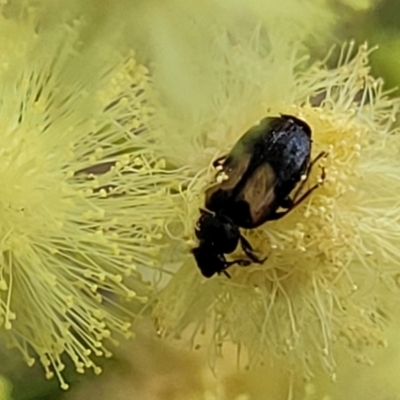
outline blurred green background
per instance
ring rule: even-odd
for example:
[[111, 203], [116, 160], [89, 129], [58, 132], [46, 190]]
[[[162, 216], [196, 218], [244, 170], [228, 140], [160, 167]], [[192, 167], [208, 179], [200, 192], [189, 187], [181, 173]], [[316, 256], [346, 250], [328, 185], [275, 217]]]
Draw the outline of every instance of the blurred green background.
[[[331, 37], [332, 43], [326, 43], [324, 48], [315, 49], [317, 54], [323, 57], [330, 45], [335, 43], [339, 46], [345, 41], [354, 40], [359, 44], [367, 42], [370, 47], [378, 46], [378, 50], [371, 55], [371, 63], [373, 75], [382, 77], [385, 82], [386, 89], [390, 89], [400, 87], [400, 1], [396, 0], [344, 0], [342, 1], [332, 0], [333, 8], [336, 12], [338, 16], [337, 23]], [[397, 89], [392, 95], [400, 95]]]

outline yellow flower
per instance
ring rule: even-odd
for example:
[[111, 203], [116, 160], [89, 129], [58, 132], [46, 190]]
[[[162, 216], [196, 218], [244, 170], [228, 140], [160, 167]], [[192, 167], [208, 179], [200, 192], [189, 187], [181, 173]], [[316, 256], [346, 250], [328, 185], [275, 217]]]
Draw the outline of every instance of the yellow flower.
[[[176, 199], [176, 215], [167, 226], [175, 247], [181, 245], [182, 253], [174, 259], [179, 268], [159, 296], [154, 315], [161, 332], [178, 336], [190, 331], [192, 346], [202, 342], [200, 333], [208, 332], [211, 339], [211, 357], [214, 362], [225, 342], [237, 343], [240, 361], [251, 367], [265, 363], [275, 356], [282, 357], [309, 377], [321, 366], [335, 378], [335, 350], [345, 342], [360, 362], [370, 362], [367, 351], [370, 346], [385, 345], [386, 304], [379, 294], [386, 283], [398, 295], [400, 253], [398, 246], [400, 235], [400, 189], [399, 134], [392, 129], [400, 103], [398, 99], [391, 99], [383, 90], [383, 81], [372, 77], [368, 65], [369, 50], [363, 45], [355, 53], [353, 44], [343, 48], [336, 68], [328, 69], [323, 62], [304, 70], [278, 46], [264, 57], [238, 44], [226, 57], [224, 74], [218, 83], [213, 82], [214, 95], [207, 113], [199, 112], [195, 121], [185, 117], [177, 123], [172, 117], [175, 110], [165, 112], [166, 141], [159, 151], [178, 166], [185, 167], [192, 178], [189, 182], [182, 182], [180, 195]], [[204, 190], [215, 178], [212, 161], [227, 153], [246, 130], [264, 116], [276, 116], [281, 113], [298, 116], [309, 124], [313, 133], [313, 158], [323, 150], [329, 155], [318, 164], [325, 169], [326, 180], [307, 200], [283, 218], [243, 233], [260, 256], [269, 256], [263, 265], [230, 268], [231, 280], [222, 275], [207, 279], [202, 277], [189, 249], [196, 245], [194, 228], [199, 215], [198, 207], [204, 207]], [[316, 166], [309, 177], [309, 185], [318, 182], [322, 169]], [[177, 132], [185, 130], [191, 134], [177, 136], [171, 128], [175, 125]], [[239, 249], [228, 258], [233, 259], [242, 255]], [[182, 151], [167, 151], [171, 143]], [[187, 115], [193, 112], [188, 105]]]
[[[150, 87], [147, 69], [136, 63], [132, 54], [123, 58], [113, 47], [112, 35], [106, 34], [90, 44], [81, 40], [81, 31], [87, 28], [79, 22], [43, 27], [32, 19], [13, 20], [0, 17], [0, 159], [0, 324], [2, 338], [11, 346], [19, 349], [30, 366], [37, 357], [43, 365], [48, 379], [56, 373], [63, 389], [69, 387], [60, 374], [64, 367], [65, 355], [71, 358], [78, 372], [92, 367], [96, 373], [101, 372], [92, 357], [110, 355], [109, 345], [118, 341], [119, 335], [130, 336], [130, 319], [146, 300], [149, 292], [149, 285], [142, 282], [138, 269], [153, 266], [152, 260], [159, 247], [154, 244], [160, 237], [160, 222], [149, 219], [148, 213], [155, 209], [159, 212], [169, 207], [163, 195], [169, 174], [163, 172], [163, 161], [156, 158], [146, 147], [149, 137], [143, 125], [152, 113], [145, 96]], [[130, 316], [119, 299], [131, 301]]]

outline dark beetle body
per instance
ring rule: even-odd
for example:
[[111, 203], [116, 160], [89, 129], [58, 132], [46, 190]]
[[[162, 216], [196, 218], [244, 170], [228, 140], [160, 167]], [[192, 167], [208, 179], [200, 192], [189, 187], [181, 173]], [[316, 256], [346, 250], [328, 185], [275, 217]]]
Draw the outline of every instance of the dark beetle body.
[[[251, 246], [240, 233], [239, 227], [250, 229], [258, 227], [267, 221], [276, 220], [283, 216], [313, 191], [318, 185], [311, 188], [297, 201], [298, 189], [292, 201], [289, 196], [299, 182], [305, 180], [313, 163], [310, 163], [311, 143], [311, 129], [306, 123], [293, 116], [283, 115], [280, 117], [266, 118], [246, 132], [234, 146], [229, 154], [213, 164], [218, 170], [217, 183], [206, 191], [205, 210], [201, 210], [201, 214], [195, 232], [200, 244], [193, 252], [198, 265], [204, 276], [209, 277], [216, 273], [226, 273], [226, 268], [236, 263], [245, 267], [252, 262], [263, 263], [254, 254]], [[224, 254], [233, 253], [239, 242], [250, 260], [242, 259], [230, 262], [226, 261]], [[285, 208], [285, 211], [277, 212], [278, 208]], [[317, 159], [325, 155], [321, 153]]]
[[311, 131], [308, 125], [296, 118], [286, 115], [279, 118], [265, 118], [256, 126], [250, 129], [235, 145], [222, 164], [222, 172], [229, 178], [221, 183], [210, 188], [206, 192], [206, 209], [230, 217], [233, 222], [243, 228], [255, 228], [267, 221], [274, 213], [281, 204], [282, 200], [287, 198], [306, 171], [310, 161], [311, 143]]

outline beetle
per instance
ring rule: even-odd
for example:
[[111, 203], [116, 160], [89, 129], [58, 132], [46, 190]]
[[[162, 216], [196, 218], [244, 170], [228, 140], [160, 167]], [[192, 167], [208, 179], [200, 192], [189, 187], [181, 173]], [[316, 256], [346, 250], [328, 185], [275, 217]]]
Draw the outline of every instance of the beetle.
[[[291, 115], [282, 115], [278, 117], [267, 117], [251, 128], [239, 139], [228, 154], [216, 160], [213, 164], [217, 171], [216, 183], [205, 191], [205, 209], [200, 209], [200, 217], [196, 225], [195, 234], [200, 244], [191, 251], [202, 274], [207, 277], [222, 273], [230, 277], [226, 270], [230, 265], [249, 266], [252, 262], [262, 264], [265, 260], [257, 257], [251, 245], [241, 233], [239, 228], [252, 229], [259, 227], [266, 222], [280, 219], [298, 205], [320, 186], [326, 176], [323, 167], [321, 178], [303, 194], [300, 194], [315, 163], [328, 154], [321, 152], [312, 162], [310, 157], [312, 140], [311, 128], [303, 121]], [[239, 243], [248, 258], [227, 261], [224, 255], [234, 252]], [[298, 184], [298, 188], [291, 198], [290, 195]]]

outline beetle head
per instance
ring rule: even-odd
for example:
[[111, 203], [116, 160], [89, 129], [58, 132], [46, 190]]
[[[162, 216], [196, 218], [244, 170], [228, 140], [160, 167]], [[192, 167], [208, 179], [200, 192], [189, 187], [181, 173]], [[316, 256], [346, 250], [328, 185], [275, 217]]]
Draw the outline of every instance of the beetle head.
[[207, 278], [211, 277], [216, 273], [223, 273], [227, 274], [225, 271], [227, 263], [223, 254], [222, 253], [218, 253], [213, 249], [206, 245], [200, 243], [200, 246], [192, 250], [193, 255], [200, 270], [203, 276]]
[[221, 214], [215, 213], [211, 213], [201, 209], [201, 215], [196, 226], [195, 233], [200, 242], [212, 249], [217, 253], [232, 253], [236, 248], [238, 244], [240, 236], [240, 232], [238, 226], [229, 218]]

